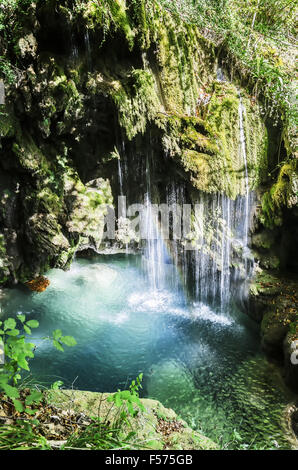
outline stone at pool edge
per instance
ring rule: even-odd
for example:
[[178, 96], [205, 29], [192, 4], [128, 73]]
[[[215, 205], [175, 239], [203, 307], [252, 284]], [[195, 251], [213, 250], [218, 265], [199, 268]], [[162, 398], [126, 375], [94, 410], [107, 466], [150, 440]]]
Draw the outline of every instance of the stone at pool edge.
[[45, 291], [50, 284], [50, 280], [43, 276], [40, 276], [30, 281], [25, 282], [25, 284], [31, 291], [36, 292], [40, 292], [38, 293]]
[[[165, 408], [159, 401], [151, 399], [140, 399], [145, 408], [145, 412], [139, 412], [136, 418], [131, 419], [137, 433], [137, 439], [143, 441], [149, 441], [146, 445], [148, 449], [157, 450], [161, 450], [164, 448], [163, 435], [156, 430], [158, 423], [158, 419], [162, 418], [166, 420], [177, 420], [183, 424], [181, 432], [172, 433], [169, 438], [169, 444], [166, 449], [177, 450], [219, 450], [218, 445], [208, 438], [190, 428], [183, 420], [179, 419], [175, 412], [171, 409]], [[103, 394], [94, 392], [73, 390], [49, 390], [47, 393], [48, 402], [62, 409], [72, 409], [77, 412], [82, 412], [89, 416], [98, 416], [98, 406], [101, 395], [105, 398], [112, 394], [106, 393]], [[101, 405], [101, 411], [100, 415], [104, 416], [106, 411], [112, 405], [105, 402]]]

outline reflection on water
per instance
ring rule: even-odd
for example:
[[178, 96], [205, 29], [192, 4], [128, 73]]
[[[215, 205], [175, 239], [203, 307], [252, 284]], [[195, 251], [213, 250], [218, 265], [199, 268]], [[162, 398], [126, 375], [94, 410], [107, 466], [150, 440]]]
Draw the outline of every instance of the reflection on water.
[[39, 345], [32, 366], [33, 373], [43, 382], [50, 383], [62, 377], [68, 387], [77, 376], [75, 387], [88, 390], [111, 392], [123, 387], [140, 373], [144, 373], [143, 395], [158, 399], [166, 406], [171, 407], [194, 427], [202, 430], [209, 437], [228, 442], [235, 429], [239, 432], [245, 444], [253, 439], [262, 445], [284, 447], [280, 417], [287, 398], [281, 390], [277, 390], [266, 362], [259, 351], [259, 341], [257, 329], [247, 316], [233, 308], [223, 313], [201, 303], [193, 303], [186, 299], [182, 291], [168, 289], [152, 290], [144, 274], [140, 258], [129, 256], [76, 261], [68, 272], [53, 270], [48, 273], [51, 284], [45, 292], [38, 294], [20, 288], [8, 291], [3, 301], [2, 315], [11, 316], [23, 312], [40, 321], [40, 328], [34, 333], [37, 339], [60, 327], [64, 334], [75, 336], [78, 344], [62, 353], [53, 349], [50, 344], [36, 340]]

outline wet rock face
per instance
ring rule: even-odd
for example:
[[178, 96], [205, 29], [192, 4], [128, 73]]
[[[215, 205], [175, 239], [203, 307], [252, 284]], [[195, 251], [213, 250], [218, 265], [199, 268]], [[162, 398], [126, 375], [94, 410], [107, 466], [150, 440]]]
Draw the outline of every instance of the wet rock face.
[[298, 409], [297, 409], [292, 413], [291, 418], [291, 422], [292, 428], [294, 432], [298, 439]]
[[[298, 243], [298, 211], [297, 207], [283, 207], [279, 213], [280, 217], [278, 225], [267, 226], [262, 223], [263, 217], [262, 213], [256, 213], [251, 240], [251, 244], [255, 260], [256, 260], [261, 268], [267, 270], [278, 270], [296, 273], [298, 272], [298, 253], [296, 248]], [[260, 211], [260, 207], [257, 209]]]
[[295, 347], [297, 350], [298, 333], [298, 281], [294, 278], [286, 278], [275, 272], [270, 274], [266, 270], [257, 275], [250, 287], [250, 304], [249, 313], [261, 323], [261, 339], [262, 347], [268, 358], [278, 362], [283, 368], [286, 384], [295, 391], [298, 391], [298, 365], [294, 357]]
[[[210, 193], [224, 193], [232, 198], [245, 192], [243, 160], [239, 155], [239, 92], [234, 84], [218, 80], [216, 74], [216, 56], [214, 46], [202, 37], [198, 29], [185, 25], [155, 4], [154, 19], [142, 1], [135, 12], [121, 7], [121, 2], [110, 11], [107, 2], [95, 3], [86, 1], [84, 8], [76, 8], [71, 1], [49, 0], [30, 7], [23, 24], [20, 18], [17, 44], [7, 44], [7, 55], [21, 65], [13, 85], [6, 84], [7, 97], [0, 123], [1, 146], [0, 151], [0, 241], [1, 245], [0, 284], [10, 281], [27, 280], [51, 267], [67, 267], [77, 249], [96, 247], [100, 244], [105, 203], [112, 203], [110, 186], [115, 197], [119, 193], [117, 149], [126, 154], [129, 179], [126, 189], [131, 202], [136, 202], [146, 189], [140, 186], [138, 174], [149, 151], [153, 152], [158, 175], [156, 183], [162, 194], [165, 184], [174, 175], [192, 190]], [[250, 187], [255, 188], [263, 182], [268, 162], [274, 153], [259, 105], [242, 90], [242, 100], [246, 110], [243, 117]], [[88, 182], [99, 178], [108, 181], [102, 195], [88, 187]], [[267, 267], [275, 267], [279, 261], [279, 254], [270, 261]]]
[[[287, 335], [284, 341], [283, 347], [284, 355], [284, 361], [285, 379], [287, 384], [296, 392], [298, 392], [298, 334], [287, 333]], [[298, 415], [296, 412], [296, 434], [297, 436], [298, 426]]]

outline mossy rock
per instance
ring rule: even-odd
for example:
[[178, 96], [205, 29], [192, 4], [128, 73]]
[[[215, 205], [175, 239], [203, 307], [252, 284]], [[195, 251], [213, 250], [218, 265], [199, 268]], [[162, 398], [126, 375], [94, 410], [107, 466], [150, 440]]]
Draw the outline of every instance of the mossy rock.
[[263, 194], [262, 199], [262, 213], [260, 219], [261, 221], [266, 227], [271, 228], [282, 225], [283, 220], [282, 215], [282, 209], [286, 208], [290, 209], [298, 206], [298, 162], [297, 157], [288, 161], [281, 166], [276, 183], [272, 185], [270, 189]]
[[[145, 411], [139, 411], [135, 418], [130, 418], [132, 428], [136, 433], [135, 441], [140, 443], [143, 449], [161, 450], [165, 448], [176, 450], [215, 450], [219, 448], [214, 442], [197, 432], [189, 428], [185, 422], [179, 419], [174, 411], [164, 407], [161, 403], [156, 400], [148, 399], [140, 399], [145, 408]], [[60, 408], [66, 409], [70, 408], [79, 413], [81, 412], [91, 417], [105, 417], [111, 408], [111, 404], [107, 402], [107, 398], [112, 394], [72, 390], [51, 390], [47, 392], [47, 400], [51, 403]], [[167, 437], [165, 443], [165, 436], [158, 431], [158, 423], [159, 419], [174, 421], [179, 421], [182, 425], [180, 432], [176, 432]], [[109, 419], [112, 423], [118, 408], [114, 408], [110, 412]]]
[[[246, 172], [244, 156], [240, 152], [239, 108], [240, 102], [239, 92], [234, 85], [226, 83], [220, 83], [211, 78], [208, 88], [208, 93], [204, 92], [209, 98], [208, 103], [197, 107], [196, 115], [190, 116], [180, 113], [169, 113], [165, 116], [159, 116], [160, 125], [167, 133], [163, 140], [165, 149], [176, 161], [182, 165], [190, 180], [195, 188], [207, 193], [224, 193], [233, 199], [238, 195], [244, 195], [246, 191]], [[264, 177], [265, 170], [267, 166], [267, 135], [266, 128], [257, 105], [252, 105], [248, 97], [242, 90], [242, 100], [245, 104], [244, 124], [248, 182], [251, 189], [257, 187]]]
[[13, 153], [15, 154], [21, 167], [26, 171], [37, 174], [41, 175], [45, 175], [48, 170], [48, 163], [45, 157], [32, 138], [28, 133], [24, 132], [18, 138], [16, 142], [13, 143], [12, 148]]
[[262, 296], [267, 296], [271, 297], [279, 294], [281, 289], [281, 281], [279, 277], [267, 272], [268, 271], [262, 271], [257, 275], [253, 281], [250, 286], [250, 292], [255, 296], [261, 295]]

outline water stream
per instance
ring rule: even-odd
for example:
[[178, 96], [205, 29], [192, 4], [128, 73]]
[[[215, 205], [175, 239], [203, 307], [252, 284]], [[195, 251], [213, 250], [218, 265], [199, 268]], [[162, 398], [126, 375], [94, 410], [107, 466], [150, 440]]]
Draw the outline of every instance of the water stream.
[[[148, 276], [141, 256], [99, 256], [91, 260], [76, 260], [68, 272], [55, 269], [47, 273], [51, 283], [47, 290], [41, 294], [28, 292], [24, 287], [7, 291], [2, 301], [2, 316], [10, 316], [22, 313], [39, 321], [41, 327], [33, 333], [37, 344], [36, 357], [32, 363], [32, 372], [36, 381], [47, 385], [57, 380], [63, 380], [65, 387], [70, 387], [72, 382], [77, 389], [111, 392], [124, 387], [142, 371], [144, 375], [142, 396], [159, 399], [165, 406], [171, 407], [193, 427], [202, 431], [208, 436], [226, 444], [231, 441], [234, 431], [238, 432], [243, 440], [241, 444], [249, 444], [253, 441], [262, 447], [287, 447], [281, 423], [283, 408], [287, 401], [286, 393], [276, 385], [273, 368], [267, 364], [259, 349], [259, 339], [256, 325], [233, 305], [227, 310], [221, 312], [220, 303], [214, 308], [204, 302], [187, 300], [183, 288], [178, 289], [172, 283], [175, 266], [169, 262], [164, 266], [164, 279], [162, 288], [148, 282]], [[76, 338], [78, 345], [62, 353], [53, 349], [51, 345], [38, 339], [57, 328]]]

